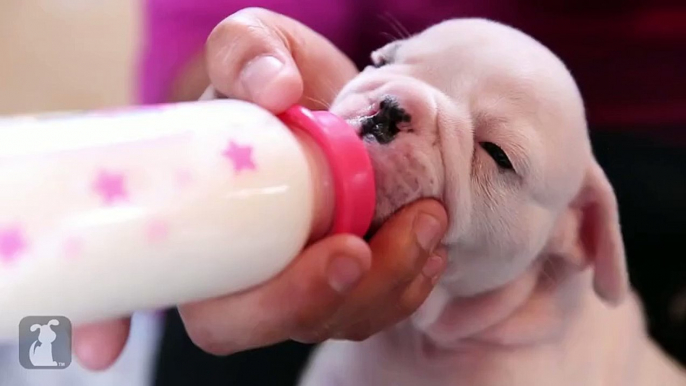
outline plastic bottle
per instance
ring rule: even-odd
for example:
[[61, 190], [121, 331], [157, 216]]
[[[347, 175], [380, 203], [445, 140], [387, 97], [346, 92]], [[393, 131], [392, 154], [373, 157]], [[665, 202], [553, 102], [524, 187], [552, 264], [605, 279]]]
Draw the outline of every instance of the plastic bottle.
[[237, 292], [268, 280], [284, 269], [308, 243], [332, 233], [365, 234], [374, 212], [374, 182], [371, 164], [361, 139], [348, 124], [327, 112], [311, 112], [297, 105], [278, 117], [252, 104], [228, 99], [157, 106], [146, 108], [0, 120], [0, 339], [15, 337], [21, 319], [27, 316], [64, 316], [77, 325]]

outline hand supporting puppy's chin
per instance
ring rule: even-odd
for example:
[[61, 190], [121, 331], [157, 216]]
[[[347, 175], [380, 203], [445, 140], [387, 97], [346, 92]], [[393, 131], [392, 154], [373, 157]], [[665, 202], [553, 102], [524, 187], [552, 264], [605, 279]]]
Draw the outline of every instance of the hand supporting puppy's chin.
[[401, 133], [394, 141], [386, 145], [375, 141], [367, 141], [367, 146], [375, 174], [377, 203], [373, 222], [370, 230], [371, 234], [375, 233], [386, 220], [401, 208], [423, 198], [433, 198], [441, 200], [442, 193], [443, 175], [441, 159], [437, 148], [419, 138]]
[[435, 109], [429, 107], [435, 105], [430, 101], [417, 101], [429, 98], [425, 92], [417, 92], [410, 88], [405, 88], [401, 94], [378, 93], [378, 97], [370, 97], [363, 95], [351, 94], [332, 106], [331, 111], [340, 114], [356, 129], [365, 142], [375, 174], [377, 204], [374, 218], [368, 236], [373, 235], [389, 217], [406, 205], [423, 198], [433, 198], [442, 200], [444, 180], [443, 164], [438, 132]]
[[432, 158], [430, 154], [422, 151], [422, 143], [409, 141], [399, 141], [391, 147], [369, 142], [368, 147], [375, 174], [377, 205], [370, 233], [375, 233], [387, 219], [400, 209], [405, 206], [423, 198], [432, 198], [441, 199], [440, 195], [442, 191], [439, 165]]

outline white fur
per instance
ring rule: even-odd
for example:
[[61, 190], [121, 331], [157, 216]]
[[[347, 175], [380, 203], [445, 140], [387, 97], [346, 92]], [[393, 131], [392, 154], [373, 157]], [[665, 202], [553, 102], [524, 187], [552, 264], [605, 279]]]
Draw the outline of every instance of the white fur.
[[[449, 268], [434, 292], [414, 317], [361, 343], [330, 341], [320, 347], [303, 379], [303, 386], [349, 385], [514, 386], [582, 385], [587, 386], [686, 385], [686, 376], [661, 353], [647, 337], [638, 300], [630, 295], [616, 202], [613, 190], [590, 150], [582, 98], [570, 73], [556, 56], [532, 38], [512, 28], [481, 19], [457, 19], [438, 24], [413, 37], [390, 44], [372, 55], [392, 61], [388, 66], [366, 69], [343, 89], [330, 109], [356, 123], [386, 96], [393, 96], [412, 118], [393, 142], [385, 145], [369, 142], [369, 149], [377, 173], [378, 193], [377, 224], [400, 207], [421, 197], [436, 197], [445, 203], [451, 218], [450, 229], [444, 241], [449, 253]], [[496, 143], [507, 153], [517, 173], [501, 170], [479, 143], [485, 141]]]

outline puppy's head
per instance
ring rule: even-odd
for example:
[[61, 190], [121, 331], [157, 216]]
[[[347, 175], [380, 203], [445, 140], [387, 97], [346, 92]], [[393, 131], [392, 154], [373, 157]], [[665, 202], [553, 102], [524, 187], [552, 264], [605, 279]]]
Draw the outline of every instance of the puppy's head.
[[541, 44], [519, 31], [497, 23], [479, 19], [457, 19], [438, 24], [413, 37], [391, 43], [372, 54], [372, 64], [344, 87], [330, 109], [354, 124], [365, 139], [375, 168], [378, 190], [377, 225], [402, 206], [423, 197], [440, 199], [449, 211], [451, 224], [444, 243], [449, 249], [450, 263], [442, 282], [456, 296], [471, 296], [500, 287], [521, 275], [542, 255], [561, 257], [578, 264], [591, 263], [595, 268], [596, 288], [607, 300], [618, 300], [625, 290], [627, 281], [614, 192], [592, 154], [587, 134], [583, 104], [575, 82], [561, 61]]

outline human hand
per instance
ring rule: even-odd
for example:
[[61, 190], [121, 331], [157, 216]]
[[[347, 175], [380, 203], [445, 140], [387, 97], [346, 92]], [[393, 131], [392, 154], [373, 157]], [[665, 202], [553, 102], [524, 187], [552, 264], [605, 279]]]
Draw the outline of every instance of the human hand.
[[[212, 354], [223, 355], [273, 344], [289, 339], [314, 343], [331, 338], [361, 340], [409, 316], [427, 297], [445, 266], [446, 254], [438, 245], [447, 227], [447, 213], [440, 204], [432, 200], [422, 200], [404, 208], [386, 222], [368, 243], [352, 235], [335, 235], [310, 245], [278, 276], [261, 285], [240, 293], [179, 306], [179, 311], [190, 338], [202, 349]], [[230, 16], [213, 31], [207, 43], [207, 68], [212, 85], [206, 97], [214, 93], [255, 103], [278, 114], [297, 102], [313, 109], [326, 107], [344, 84], [358, 73], [352, 62], [324, 38], [292, 19], [261, 9], [247, 9]], [[73, 349], [84, 367], [96, 370], [109, 368], [121, 353], [129, 333], [130, 317], [76, 328]]]
[[343, 86], [358, 74], [358, 70], [349, 58], [324, 37], [300, 23], [283, 15], [259, 8], [249, 8], [240, 11], [227, 18], [213, 30], [207, 41], [205, 62], [211, 84], [201, 99], [221, 97], [250, 101], [276, 114], [281, 113], [296, 103], [315, 110], [326, 109]]

